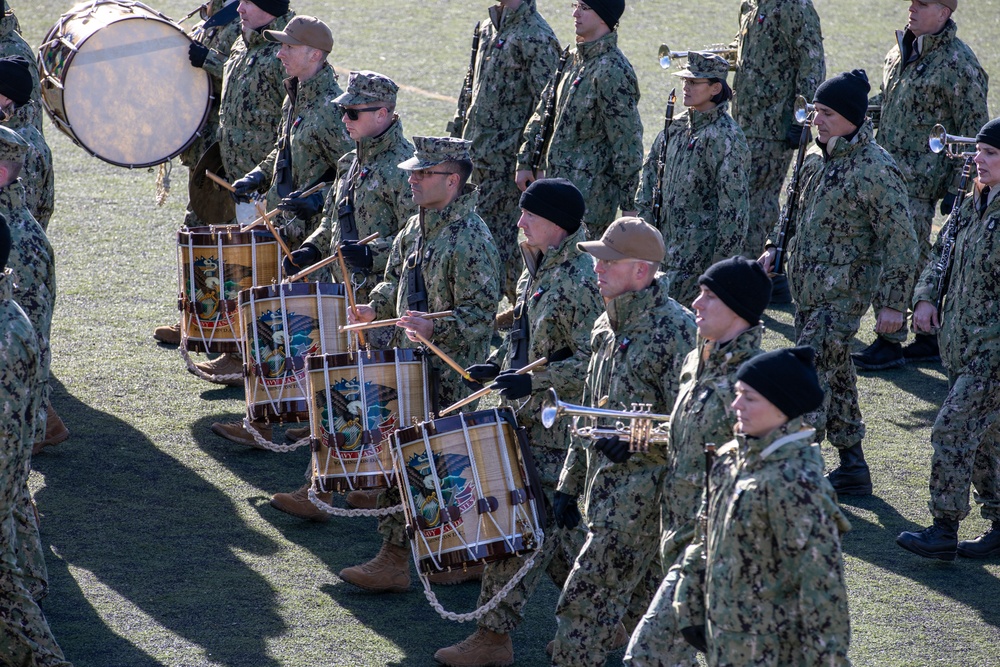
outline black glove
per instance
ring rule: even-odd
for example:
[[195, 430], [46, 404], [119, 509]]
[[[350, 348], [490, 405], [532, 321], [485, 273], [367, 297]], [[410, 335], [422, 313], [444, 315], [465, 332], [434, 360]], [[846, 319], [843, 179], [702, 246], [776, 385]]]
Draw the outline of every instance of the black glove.
[[614, 463], [622, 463], [626, 461], [631, 457], [632, 453], [629, 449], [628, 443], [622, 441], [617, 435], [609, 438], [599, 438], [594, 443], [594, 447], [605, 455], [608, 459]]
[[299, 197], [300, 191], [296, 191], [281, 200], [277, 207], [279, 210], [291, 212], [297, 217], [301, 219], [307, 219], [322, 211], [325, 197], [323, 192], [317, 192], [305, 197]]
[[553, 498], [553, 513], [557, 527], [572, 529], [578, 526], [582, 518], [577, 503], [577, 497], [563, 492], [556, 491]]
[[498, 385], [496, 389], [501, 396], [509, 400], [514, 400], [530, 396], [532, 387], [532, 376], [528, 373], [518, 375], [515, 370], [509, 369], [496, 377], [495, 383]]
[[209, 54], [210, 50], [209, 48], [198, 42], [192, 42], [189, 46], [188, 55], [191, 65], [197, 68], [202, 68]]
[[481, 389], [486, 382], [491, 381], [499, 374], [500, 370], [496, 364], [492, 363], [485, 363], [483, 364], [475, 364], [465, 369], [466, 373], [473, 378], [474, 382], [463, 379], [463, 381], [469, 389], [477, 390]]
[[948, 216], [951, 212], [957, 197], [957, 194], [949, 191], [941, 201], [940, 208], [940, 213], [945, 216]]
[[681, 629], [681, 634], [688, 643], [699, 651], [707, 653], [707, 648], [706, 629], [705, 625], [688, 626]]
[[284, 258], [283, 267], [286, 276], [292, 275], [317, 262], [322, 258], [322, 254], [316, 246], [307, 243]]
[[339, 248], [347, 265], [352, 271], [359, 272], [369, 272], [373, 269], [374, 256], [369, 245], [361, 245], [354, 241], [343, 241]]
[[786, 139], [787, 146], [792, 149], [798, 149], [803, 129], [803, 126], [793, 123], [787, 128]]
[[261, 171], [254, 170], [232, 184], [233, 190], [232, 196], [236, 202], [247, 202], [250, 194], [256, 192], [264, 182], [266, 178], [265, 174]]

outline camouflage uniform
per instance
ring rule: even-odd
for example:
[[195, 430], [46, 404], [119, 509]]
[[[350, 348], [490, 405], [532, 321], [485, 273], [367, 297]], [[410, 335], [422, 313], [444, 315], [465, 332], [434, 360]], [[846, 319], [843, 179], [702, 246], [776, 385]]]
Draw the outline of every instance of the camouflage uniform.
[[30, 148], [25, 158], [21, 178], [25, 193], [28, 210], [45, 231], [54, 209], [54, 176], [51, 151], [41, 132], [32, 123], [32, 118], [39, 114], [37, 102], [29, 101], [28, 104], [18, 107], [7, 121], [2, 124], [16, 132], [29, 144]]
[[[532, 372], [532, 395], [518, 412], [518, 423], [527, 430], [535, 465], [546, 493], [544, 501], [548, 527], [542, 552], [535, 553], [535, 566], [495, 609], [481, 619], [478, 625], [499, 633], [510, 634], [522, 620], [521, 612], [546, 571], [557, 586], [562, 587], [584, 538], [583, 530], [561, 530], [556, 527], [549, 503], [556, 486], [569, 444], [568, 430], [564, 428], [545, 429], [540, 421], [541, 404], [549, 388], [554, 388], [563, 401], [578, 402], [583, 389], [587, 365], [591, 355], [590, 332], [604, 305], [598, 291], [591, 256], [577, 248], [577, 243], [587, 239], [583, 226], [576, 232], [567, 236], [559, 246], [542, 255], [533, 253], [522, 243], [521, 250], [525, 266], [520, 278], [515, 312], [526, 320], [527, 341], [520, 342], [518, 320], [502, 346], [490, 358], [495, 363], [501, 360], [503, 369], [518, 368], [528, 362], [568, 349], [573, 355]], [[479, 606], [483, 605], [505, 585], [525, 562], [523, 558], [508, 558], [488, 565], [484, 574]]]
[[[277, 206], [281, 199], [296, 190], [305, 190], [320, 182], [332, 183], [337, 175], [337, 165], [340, 158], [351, 150], [353, 144], [342, 121], [343, 112], [340, 106], [332, 101], [344, 92], [339, 85], [333, 68], [326, 62], [315, 75], [304, 81], [293, 78], [286, 79], [283, 84], [287, 94], [282, 107], [282, 119], [278, 129], [275, 146], [268, 156], [256, 166], [255, 171], [273, 175], [267, 195], [268, 211]], [[310, 231], [320, 223], [320, 214], [306, 220], [294, 219], [284, 224], [283, 235], [290, 247], [298, 247]], [[291, 161], [288, 183], [280, 182], [279, 150], [285, 141], [287, 131]]]
[[668, 465], [659, 489], [661, 533], [660, 540], [660, 562], [665, 576], [646, 613], [633, 633], [625, 658], [626, 664], [638, 666], [697, 666], [695, 651], [681, 636], [672, 609], [673, 596], [683, 552], [695, 536], [705, 481], [705, 445], [711, 443], [719, 447], [732, 438], [736, 418], [730, 406], [735, 397], [734, 389], [736, 373], [742, 363], [759, 354], [763, 327], [758, 325], [742, 333], [721, 348], [711, 341], [700, 339], [698, 347], [687, 356], [680, 375], [681, 387], [671, 415], [670, 440], [668, 451]]
[[[559, 45], [552, 29], [536, 9], [535, 0], [525, 0], [516, 10], [502, 9], [499, 4], [489, 8], [489, 19], [479, 22], [479, 46], [475, 61], [474, 78], [461, 137], [472, 142], [470, 152], [475, 166], [470, 180], [479, 187], [478, 211], [493, 235], [501, 258], [504, 278], [503, 291], [513, 303], [515, 299], [518, 275], [517, 228], [512, 223], [517, 218], [520, 193], [514, 180], [516, 157], [524, 127], [539, 101], [542, 92], [558, 61]], [[462, 122], [456, 114], [453, 124]]]
[[[0, 19], [0, 58], [15, 56], [20, 56], [24, 58], [30, 63], [37, 63], [37, 57], [30, 45], [24, 40], [20, 33], [20, 26], [14, 13], [10, 11]], [[30, 98], [32, 103], [29, 120], [40, 133], [43, 131], [42, 121], [42, 104], [38, 68], [33, 66], [28, 68], [31, 75], [33, 85]]]
[[[1000, 247], [996, 232], [1000, 217], [1000, 197], [993, 198], [980, 220], [972, 196], [966, 198], [954, 222], [959, 230], [954, 245], [948, 291], [940, 315], [941, 328], [938, 333], [942, 361], [949, 373], [950, 389], [932, 428], [931, 440], [934, 451], [931, 466], [929, 506], [933, 517], [959, 521], [969, 514], [969, 482], [976, 488], [975, 499], [985, 520], [1000, 521], [1000, 423], [996, 420], [1000, 414], [1000, 312]], [[938, 296], [939, 262], [942, 250], [943, 231], [931, 252], [931, 258], [914, 291], [913, 303], [924, 301], [936, 303]]]
[[747, 171], [750, 155], [743, 132], [728, 113], [729, 104], [725, 102], [704, 113], [689, 109], [672, 121], [663, 174], [662, 205], [659, 219], [653, 220], [653, 194], [664, 137], [662, 131], [655, 139], [643, 165], [642, 178], [635, 200], [638, 215], [662, 232], [667, 252], [661, 267], [670, 279], [670, 296], [683, 304], [689, 304], [699, 295], [698, 276], [715, 262], [744, 252], [749, 219], [749, 189]]
[[[562, 177], [571, 181], [582, 191], [586, 205], [585, 223], [590, 237], [598, 238], [613, 221], [617, 210], [632, 211], [642, 163], [642, 125], [638, 112], [639, 90], [635, 73], [630, 63], [617, 46], [618, 35], [614, 31], [596, 41], [578, 44], [567, 61], [557, 92], [553, 127], [548, 147], [539, 167], [547, 177]], [[523, 132], [523, 142], [517, 157], [517, 170], [529, 169], [552, 84], [551, 79], [539, 104]]]
[[[334, 254], [343, 240], [342, 224], [338, 217], [338, 203], [345, 198], [350, 180], [354, 180], [354, 218], [357, 238], [363, 238], [375, 232], [381, 234], [377, 240], [369, 244], [373, 251], [373, 267], [364, 284], [356, 288], [355, 297], [360, 304], [366, 302], [377, 278], [384, 274], [390, 248], [395, 236], [405, 222], [417, 212], [407, 181], [408, 174], [396, 166], [413, 154], [414, 147], [404, 136], [401, 120], [397, 118], [391, 127], [380, 136], [363, 138], [357, 142], [354, 150], [341, 157], [338, 166], [340, 177], [337, 187], [330, 188], [325, 201], [320, 225], [303, 241], [316, 247], [325, 256]], [[343, 282], [339, 264], [334, 262], [327, 273], [337, 282]]]
[[[632, 597], [638, 597], [644, 610], [661, 578], [646, 577], [655, 554], [659, 532], [659, 512], [655, 500], [666, 461], [666, 446], [651, 443], [648, 453], [634, 453], [625, 463], [615, 464], [583, 439], [573, 439], [556, 490], [573, 496], [584, 495], [584, 515], [589, 533], [563, 589], [556, 611], [558, 623], [553, 656], [554, 665], [603, 665], [618, 622], [624, 618]], [[607, 311], [596, 320], [591, 339], [592, 354], [582, 404], [598, 406], [607, 395], [607, 409], [629, 409], [632, 402], [651, 403], [654, 412], [664, 412], [676, 399], [683, 360], [695, 344], [695, 328], [692, 314], [667, 296], [668, 280], [661, 272], [649, 288], [621, 295], [607, 304]]]
[[850, 638], [848, 604], [839, 535], [851, 529], [829, 482], [823, 475], [823, 460], [812, 429], [803, 427], [802, 418], [796, 418], [759, 439], [740, 435], [720, 449], [710, 476], [710, 501], [707, 511], [707, 534], [691, 546], [685, 554], [675, 599], [679, 627], [706, 625], [708, 667], [850, 666], [847, 656]]
[[[988, 77], [970, 48], [956, 36], [957, 26], [950, 18], [941, 33], [918, 37], [919, 53], [914, 60], [904, 64], [901, 53], [911, 53], [907, 31], [896, 31], [897, 45], [888, 52], [885, 60], [881, 93], [870, 100], [870, 104], [883, 106], [875, 140], [893, 156], [906, 182], [911, 218], [914, 225], [919, 251], [916, 274], [927, 264], [936, 201], [943, 198], [960, 168], [960, 161], [930, 151], [927, 139], [934, 125], [941, 124], [952, 134], [973, 137], [988, 120], [987, 103]], [[882, 335], [887, 339], [901, 341], [906, 338], [906, 329], [894, 334]], [[882, 304], [875, 302], [874, 308], [877, 313]]]
[[31, 449], [37, 432], [33, 417], [43, 405], [41, 386], [46, 380], [38, 346], [38, 336], [24, 312], [14, 300], [14, 274], [9, 270], [0, 275], [0, 344], [3, 380], [0, 384], [0, 407], [3, 413], [2, 427], [3, 465], [0, 469], [0, 578], [0, 653], [6, 663], [14, 665], [68, 666], [40, 609], [29, 591], [17, 556], [18, 538], [14, 512], [22, 502], [22, 492], [27, 486]]
[[733, 80], [734, 101], [732, 115], [743, 130], [750, 148], [751, 160], [749, 167], [751, 225], [747, 235], [747, 246], [755, 256], [761, 247], [770, 227], [778, 218], [780, 189], [788, 170], [791, 152], [786, 140], [787, 131], [792, 122], [793, 103], [798, 94], [811, 101], [817, 86], [826, 79], [825, 61], [820, 22], [811, 0], [745, 0], [741, 6], [740, 29], [735, 42], [738, 63]]
[[905, 312], [913, 280], [912, 267], [916, 259], [916, 241], [907, 210], [907, 197], [903, 180], [890, 155], [873, 141], [871, 121], [866, 121], [851, 141], [838, 136], [821, 156], [811, 152], [804, 164], [798, 217], [789, 227], [788, 271], [790, 288], [797, 305], [795, 320], [797, 345], [811, 345], [816, 353], [816, 366], [825, 397], [823, 406], [807, 420], [816, 427], [818, 442], [827, 434], [831, 444], [842, 450], [862, 442], [865, 430], [858, 403], [855, 368], [850, 358], [850, 343], [873, 296], [886, 306]]

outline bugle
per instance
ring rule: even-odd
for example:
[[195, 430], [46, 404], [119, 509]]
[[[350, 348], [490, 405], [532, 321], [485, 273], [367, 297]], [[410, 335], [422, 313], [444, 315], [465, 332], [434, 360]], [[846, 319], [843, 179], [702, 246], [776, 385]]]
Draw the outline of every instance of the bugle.
[[[807, 102], [804, 96], [800, 95], [796, 97], [793, 107], [793, 116], [794, 120], [797, 124], [804, 125], [808, 120], [810, 123], [815, 113], [815, 104]], [[881, 111], [881, 105], [870, 105], [866, 108], [868, 114], [876, 125], [875, 120]]]
[[[628, 441], [630, 452], [647, 452], [650, 443], [667, 443], [669, 436], [669, 415], [652, 413], [650, 404], [633, 403], [630, 411], [623, 411], [574, 405], [559, 400], [558, 395], [554, 388], [550, 388], [541, 406], [541, 422], [545, 428], [552, 428], [560, 417], [568, 415], [574, 417], [570, 430], [574, 436], [592, 440], [617, 436]], [[613, 426], [598, 426], [596, 422], [599, 418], [618, 419]], [[587, 417], [590, 423], [582, 426], [578, 423], [580, 417]], [[620, 420], [629, 420], [627, 426]]]
[[[715, 44], [697, 51], [719, 55], [727, 60], [731, 70], [736, 68], [736, 61], [737, 53], [736, 48], [720, 44]], [[687, 58], [690, 51], [673, 51], [669, 49], [668, 45], [664, 43], [660, 45], [658, 52], [659, 63], [662, 69], [666, 69], [670, 68], [673, 59], [678, 59]]]
[[928, 143], [930, 150], [934, 153], [943, 153], [950, 158], [965, 158], [975, 154], [976, 150], [968, 151], [962, 151], [958, 150], [959, 146], [974, 146], [976, 143], [976, 139], [971, 137], [965, 137], [948, 134], [945, 127], [940, 124], [936, 124], [932, 129], [931, 133], [928, 139]]

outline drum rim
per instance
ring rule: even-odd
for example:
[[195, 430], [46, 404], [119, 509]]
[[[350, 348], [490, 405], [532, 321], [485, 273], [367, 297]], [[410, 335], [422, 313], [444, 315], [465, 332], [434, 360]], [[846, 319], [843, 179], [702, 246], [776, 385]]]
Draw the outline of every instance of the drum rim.
[[488, 425], [497, 423], [496, 414], [499, 418], [499, 422], [506, 424], [516, 431], [518, 427], [513, 409], [509, 406], [490, 408], [469, 412], [461, 412], [457, 414], [425, 421], [409, 427], [397, 429], [395, 436], [402, 447], [422, 439], [425, 432], [430, 437], [462, 430], [462, 421], [464, 418], [466, 426], [471, 427]]
[[230, 241], [222, 244], [228, 246], [249, 245], [255, 242], [259, 243], [263, 242], [278, 243], [270, 231], [257, 229], [245, 231], [241, 231], [240, 225], [225, 225], [219, 226], [211, 225], [209, 226], [187, 227], [180, 228], [177, 233], [178, 245], [183, 246], [191, 245], [198, 247], [217, 246], [219, 236], [225, 237]]
[[255, 286], [241, 290], [237, 296], [239, 307], [249, 306], [251, 297], [256, 301], [265, 301], [287, 297], [330, 296], [344, 298], [346, 291], [343, 283], [319, 282], [294, 282]]
[[[422, 361], [422, 354], [417, 348], [395, 348], [386, 350], [361, 350], [353, 352], [306, 355], [306, 367], [309, 372], [346, 368], [357, 365], [359, 358], [364, 365], [399, 362], [406, 363]], [[339, 363], [325, 363], [327, 360]]]

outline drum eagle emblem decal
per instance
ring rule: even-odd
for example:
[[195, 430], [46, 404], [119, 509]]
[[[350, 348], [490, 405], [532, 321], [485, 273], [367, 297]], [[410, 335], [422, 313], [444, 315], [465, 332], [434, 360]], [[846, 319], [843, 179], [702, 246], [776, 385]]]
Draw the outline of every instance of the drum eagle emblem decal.
[[286, 378], [293, 379], [298, 372], [303, 370], [306, 355], [319, 351], [319, 327], [317, 319], [308, 315], [291, 312], [284, 314], [279, 310], [263, 312], [257, 320], [256, 333], [256, 358], [264, 378]]
[[252, 282], [253, 268], [228, 262], [222, 263], [216, 257], [203, 256], [196, 259], [194, 263], [194, 285], [188, 287], [194, 294], [197, 315], [200, 320], [216, 320], [220, 315], [220, 305], [226, 300], [234, 300], [246, 282]]
[[381, 443], [398, 425], [396, 411], [389, 405], [397, 401], [397, 392], [394, 388], [366, 381], [363, 396], [360, 383], [356, 378], [342, 378], [332, 386], [329, 392], [323, 390], [316, 393], [316, 405], [320, 413], [322, 437], [333, 431], [344, 438], [339, 446], [341, 458], [356, 458], [363, 448], [362, 436], [365, 430], [379, 432], [382, 437], [374, 436], [372, 440], [378, 439], [373, 452], [369, 446], [366, 455], [381, 451]]
[[[415, 508], [417, 512], [416, 521], [421, 530], [429, 530], [440, 531], [444, 522], [455, 524], [460, 523], [462, 514], [474, 505], [475, 499], [470, 480], [461, 474], [472, 466], [468, 455], [447, 452], [433, 453], [433, 467], [429, 464], [426, 452], [412, 454], [406, 463], [406, 473]], [[437, 487], [440, 487], [441, 496], [439, 499]]]

